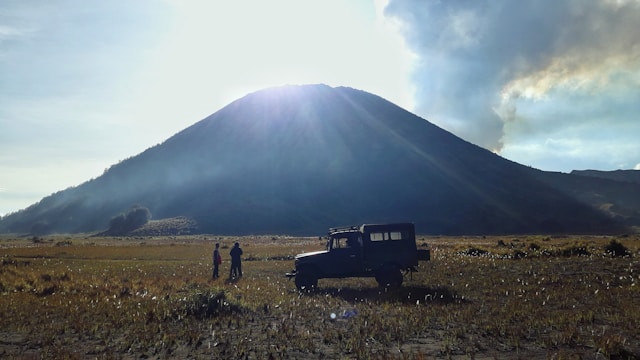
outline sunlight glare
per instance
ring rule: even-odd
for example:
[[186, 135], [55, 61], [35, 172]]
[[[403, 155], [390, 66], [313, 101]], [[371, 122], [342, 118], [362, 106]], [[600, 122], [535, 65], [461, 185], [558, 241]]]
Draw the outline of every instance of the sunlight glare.
[[334, 0], [317, 2], [287, 0], [222, 2], [214, 1], [176, 1], [169, 2], [173, 10], [173, 25], [167, 32], [165, 41], [153, 50], [153, 59], [141, 76], [146, 87], [139, 90], [146, 100], [137, 106], [144, 117], [166, 122], [183, 119], [182, 127], [204, 117], [237, 98], [263, 88], [288, 84], [303, 84], [322, 83], [332, 86], [348, 86], [375, 93], [409, 110], [413, 107], [413, 93], [409, 84], [409, 74], [413, 56], [406, 48], [396, 28], [384, 19], [381, 8], [385, 1], [367, 2], [346, 2]]

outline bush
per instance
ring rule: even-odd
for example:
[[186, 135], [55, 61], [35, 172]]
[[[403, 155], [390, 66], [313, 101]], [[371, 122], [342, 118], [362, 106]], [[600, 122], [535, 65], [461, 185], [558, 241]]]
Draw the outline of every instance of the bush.
[[611, 240], [611, 242], [606, 246], [605, 247], [605, 253], [613, 257], [619, 257], [630, 256], [631, 254], [629, 250], [622, 244], [619, 242], [615, 240]]
[[140, 227], [147, 223], [151, 218], [151, 213], [148, 208], [139, 206], [135, 206], [130, 208], [126, 216], [126, 223], [128, 228], [133, 229]]
[[579, 246], [575, 245], [577, 246], [568, 247], [561, 250], [560, 250], [559, 254], [562, 256], [566, 257], [579, 256], [590, 256], [591, 254], [587, 249], [585, 246]]
[[110, 220], [109, 227], [109, 233], [112, 235], [119, 235], [124, 233], [126, 229], [126, 215], [121, 213]]
[[206, 291], [194, 293], [189, 296], [184, 298], [183, 303], [185, 313], [189, 316], [192, 316], [199, 319], [215, 317], [222, 313], [233, 313], [243, 311], [238, 305], [233, 304], [226, 300], [226, 294], [222, 291], [217, 292], [210, 290], [206, 290]]
[[122, 213], [115, 216], [110, 220], [108, 234], [111, 235], [124, 235], [146, 224], [151, 218], [151, 213], [148, 208], [135, 205], [128, 209], [126, 214]]
[[522, 259], [528, 256], [527, 255], [525, 252], [519, 250], [515, 250], [512, 257], [514, 259]]
[[470, 256], [484, 256], [488, 254], [488, 251], [484, 250], [485, 249], [476, 248], [472, 247], [460, 253], [463, 255]]

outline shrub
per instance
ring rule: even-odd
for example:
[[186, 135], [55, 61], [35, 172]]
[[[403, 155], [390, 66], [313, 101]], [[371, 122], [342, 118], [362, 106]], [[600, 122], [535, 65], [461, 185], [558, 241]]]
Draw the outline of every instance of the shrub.
[[232, 313], [241, 311], [240, 307], [227, 301], [225, 293], [222, 291], [217, 292], [209, 290], [195, 293], [184, 298], [184, 310], [187, 315], [200, 319], [213, 317], [223, 313]]
[[134, 229], [142, 226], [148, 222], [151, 218], [151, 213], [148, 208], [139, 206], [136, 205], [129, 209], [126, 216], [126, 224], [128, 229]]
[[605, 253], [613, 257], [619, 257], [630, 256], [631, 254], [629, 250], [622, 244], [619, 242], [615, 240], [611, 240], [611, 242], [606, 246], [605, 247]]
[[125, 230], [126, 218], [125, 214], [122, 214], [122, 213], [118, 215], [113, 217], [110, 221], [109, 226], [109, 233], [112, 235], [118, 235], [124, 233]]
[[589, 256], [592, 254], [583, 246], [571, 246], [573, 247], [568, 247], [564, 249], [560, 250], [559, 254], [562, 256], [566, 257], [579, 256]]
[[521, 259], [527, 257], [527, 254], [525, 252], [518, 250], [514, 251], [512, 258], [513, 257], [515, 259]]
[[461, 253], [462, 255], [471, 256], [483, 256], [488, 254], [488, 251], [478, 248], [472, 247]]
[[148, 208], [135, 205], [128, 209], [126, 214], [122, 213], [115, 216], [110, 220], [108, 234], [111, 235], [124, 235], [146, 224], [151, 218], [151, 213]]

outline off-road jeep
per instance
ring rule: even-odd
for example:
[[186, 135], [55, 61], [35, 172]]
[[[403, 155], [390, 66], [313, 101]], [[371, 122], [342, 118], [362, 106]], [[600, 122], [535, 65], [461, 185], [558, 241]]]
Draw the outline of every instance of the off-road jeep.
[[317, 280], [323, 278], [374, 277], [381, 287], [396, 288], [401, 286], [403, 279], [403, 272], [415, 271], [419, 260], [430, 260], [430, 250], [418, 250], [416, 246], [415, 229], [413, 223], [398, 223], [394, 224], [371, 224], [334, 228], [329, 229], [326, 250], [308, 253], [300, 254], [295, 257], [295, 269], [285, 275], [290, 278], [295, 277], [296, 287], [300, 290], [312, 290], [317, 287]]

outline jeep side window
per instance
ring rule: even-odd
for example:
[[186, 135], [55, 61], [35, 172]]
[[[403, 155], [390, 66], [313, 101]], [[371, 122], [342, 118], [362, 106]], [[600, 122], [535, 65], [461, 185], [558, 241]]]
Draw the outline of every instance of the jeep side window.
[[329, 250], [335, 249], [339, 249], [343, 247], [344, 247], [344, 239], [342, 238], [331, 238], [330, 243], [330, 248]]
[[374, 232], [370, 233], [370, 240], [373, 241], [378, 241], [397, 240], [401, 240], [406, 237], [403, 236], [402, 232], [394, 231], [396, 232]]
[[337, 249], [356, 249], [362, 246], [362, 242], [361, 237], [351, 236], [347, 236], [345, 237], [336, 237], [329, 240], [328, 246], [328, 250]]

